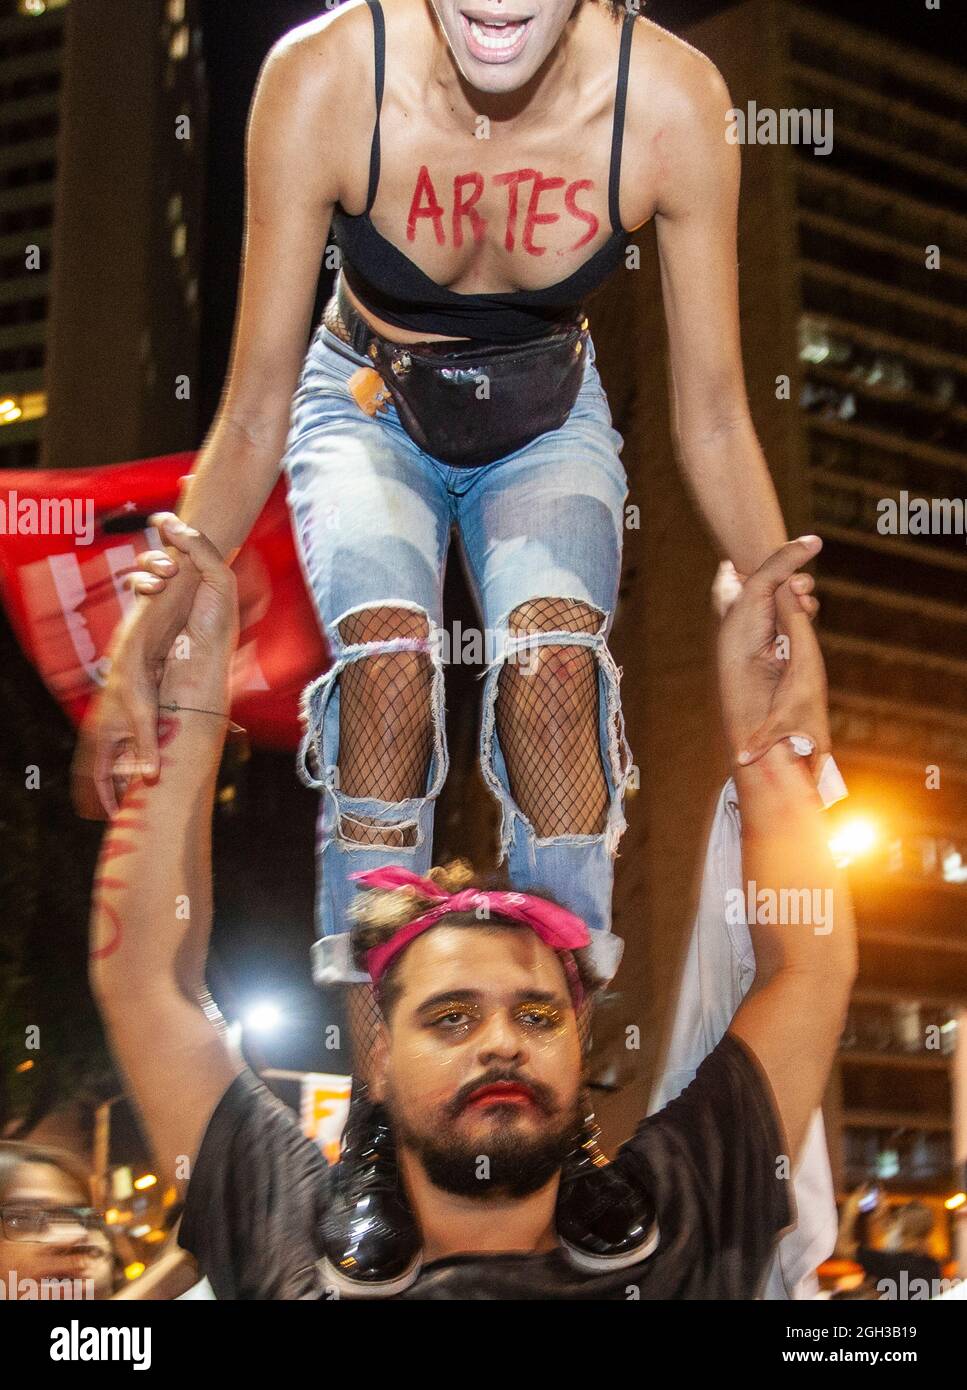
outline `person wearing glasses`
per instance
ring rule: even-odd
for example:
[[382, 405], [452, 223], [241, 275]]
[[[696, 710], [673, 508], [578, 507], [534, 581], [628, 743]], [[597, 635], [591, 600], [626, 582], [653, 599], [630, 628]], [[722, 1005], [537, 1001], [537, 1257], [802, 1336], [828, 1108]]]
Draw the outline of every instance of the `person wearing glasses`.
[[114, 1249], [101, 1212], [91, 1205], [89, 1178], [79, 1160], [54, 1148], [11, 1141], [0, 1142], [0, 1298], [31, 1301], [47, 1298], [107, 1299], [112, 1296], [116, 1281]]

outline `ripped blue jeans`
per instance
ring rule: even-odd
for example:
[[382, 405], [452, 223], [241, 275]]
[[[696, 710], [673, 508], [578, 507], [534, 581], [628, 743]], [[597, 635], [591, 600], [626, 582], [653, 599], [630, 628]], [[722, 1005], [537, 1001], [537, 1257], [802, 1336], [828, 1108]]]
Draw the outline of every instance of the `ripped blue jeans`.
[[[619, 581], [627, 481], [616, 432], [589, 342], [583, 385], [566, 424], [491, 464], [471, 469], [450, 467], [422, 451], [406, 433], [392, 404], [371, 418], [357, 404], [347, 385], [355, 372], [371, 364], [321, 324], [313, 338], [292, 404], [291, 425], [283, 461], [293, 530], [305, 578], [333, 656], [333, 664], [303, 694], [304, 735], [299, 753], [299, 777], [322, 794], [317, 837], [317, 937], [312, 966], [318, 983], [369, 979], [353, 968], [348, 953], [349, 906], [356, 888], [348, 874], [397, 862], [424, 874], [432, 863], [433, 816], [448, 767], [444, 714], [443, 578], [451, 534], [455, 532], [483, 626], [473, 660], [485, 659], [480, 750], [482, 772], [501, 809], [500, 854], [515, 889], [545, 888], [588, 923], [605, 974], [616, 968], [622, 943], [610, 933], [613, 862], [624, 826], [624, 794], [633, 769], [619, 698], [620, 673], [607, 646]], [[600, 752], [608, 799], [603, 831], [540, 837], [513, 797], [494, 716], [501, 674], [510, 660], [527, 664], [542, 645], [586, 647], [594, 653], [597, 673]], [[350, 664], [399, 650], [426, 653], [430, 660], [431, 750], [424, 794], [402, 801], [346, 796], [339, 787], [340, 677]], [[541, 631], [512, 636], [514, 611], [532, 599], [565, 599], [597, 611], [595, 631]], [[339, 629], [346, 619], [375, 608], [409, 610], [425, 620], [425, 635], [346, 645]], [[395, 845], [366, 844], [343, 833], [352, 820], [399, 829]]]

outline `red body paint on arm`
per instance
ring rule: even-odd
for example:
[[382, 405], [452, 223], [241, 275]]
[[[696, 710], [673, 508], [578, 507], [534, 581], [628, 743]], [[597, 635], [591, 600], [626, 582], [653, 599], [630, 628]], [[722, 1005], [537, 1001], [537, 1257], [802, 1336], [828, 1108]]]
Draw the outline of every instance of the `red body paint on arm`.
[[181, 726], [179, 719], [167, 717], [169, 718], [159, 718], [158, 727], [158, 743], [159, 749], [167, 746], [177, 734]]
[[101, 853], [101, 859], [105, 862], [135, 852], [136, 846], [130, 842], [115, 838], [109, 833], [108, 837]]
[[[122, 799], [119, 814], [111, 823], [104, 837], [98, 862], [98, 870], [93, 883], [93, 909], [97, 922], [97, 933], [100, 944], [90, 950], [91, 960], [100, 960], [114, 954], [120, 946], [123, 938], [123, 926], [117, 909], [103, 898], [108, 891], [129, 887], [127, 880], [105, 874], [103, 870], [108, 863], [135, 852], [140, 847], [133, 840], [123, 837], [122, 832], [147, 831], [146, 820], [134, 813], [144, 810], [147, 802], [147, 792], [142, 782], [131, 785]], [[161, 717], [158, 726], [159, 748], [169, 745], [180, 729], [180, 720]]]
[[119, 947], [123, 938], [123, 931], [120, 919], [116, 911], [108, 904], [99, 901], [96, 909], [100, 919], [102, 919], [108, 928], [107, 937], [103, 944], [91, 950], [90, 958], [94, 960], [103, 959], [115, 953]]

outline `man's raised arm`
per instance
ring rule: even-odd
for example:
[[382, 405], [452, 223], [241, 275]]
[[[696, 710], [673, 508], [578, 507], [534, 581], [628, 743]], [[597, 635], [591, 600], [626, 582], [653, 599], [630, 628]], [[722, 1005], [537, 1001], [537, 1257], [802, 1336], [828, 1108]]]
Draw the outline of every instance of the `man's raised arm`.
[[[776, 636], [784, 605], [796, 603], [787, 580], [819, 550], [818, 538], [807, 537], [781, 548], [753, 575], [722, 623], [719, 656], [720, 679], [727, 734], [738, 763], [735, 773], [742, 823], [744, 908], [756, 959], [756, 977], [728, 1029], [751, 1048], [769, 1079], [793, 1163], [802, 1148], [813, 1112], [820, 1105], [843, 1026], [856, 971], [856, 943], [852, 907], [844, 877], [835, 866], [828, 845], [829, 828], [807, 759], [796, 755], [788, 741], [777, 744], [756, 761], [743, 765], [750, 734], [785, 684], [792, 685], [791, 707], [825, 701], [825, 676], [816, 646], [793, 642], [790, 652], [776, 652]], [[809, 577], [796, 576], [791, 587], [801, 593]]]
[[793, 1162], [801, 1150], [813, 1112], [820, 1106], [845, 1019], [857, 965], [852, 907], [843, 878], [833, 864], [827, 842], [829, 830], [808, 764], [785, 744], [772, 749], [759, 763], [736, 773], [743, 829], [743, 862], [747, 917], [756, 960], [756, 977], [728, 1030], [750, 1045], [770, 1080]]
[[[216, 779], [227, 726], [229, 668], [237, 637], [237, 602], [233, 575], [208, 541], [173, 518], [157, 518], [167, 541], [186, 556], [179, 564], [198, 569], [201, 578], [187, 627], [167, 665], [160, 689], [160, 705], [179, 706], [158, 723], [164, 777], [152, 784], [136, 779], [130, 782], [119, 813], [105, 833], [95, 879], [91, 921], [90, 981], [116, 1057], [127, 1078], [160, 1170], [170, 1180], [185, 1179], [217, 1102], [245, 1064], [228, 1043], [222, 1022], [206, 993], [204, 973], [212, 911], [211, 870], [211, 817]], [[144, 571], [168, 557], [153, 552], [139, 558]], [[136, 581], [148, 593], [154, 582], [143, 573]]]

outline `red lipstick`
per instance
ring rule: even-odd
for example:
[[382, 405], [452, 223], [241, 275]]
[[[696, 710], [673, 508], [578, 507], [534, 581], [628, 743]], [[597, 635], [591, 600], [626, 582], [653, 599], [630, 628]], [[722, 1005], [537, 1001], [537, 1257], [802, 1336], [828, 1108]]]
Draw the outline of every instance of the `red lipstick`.
[[472, 1092], [464, 1108], [482, 1108], [497, 1104], [534, 1105], [534, 1097], [532, 1091], [524, 1084], [513, 1082], [497, 1082], [484, 1085]]

